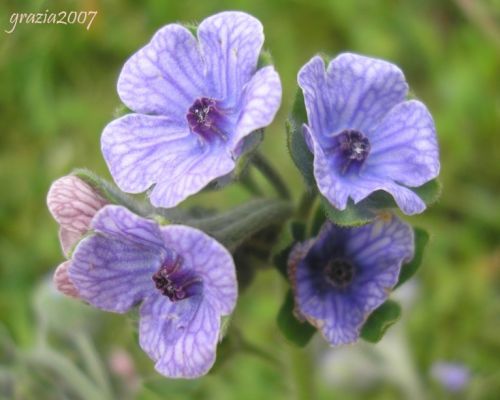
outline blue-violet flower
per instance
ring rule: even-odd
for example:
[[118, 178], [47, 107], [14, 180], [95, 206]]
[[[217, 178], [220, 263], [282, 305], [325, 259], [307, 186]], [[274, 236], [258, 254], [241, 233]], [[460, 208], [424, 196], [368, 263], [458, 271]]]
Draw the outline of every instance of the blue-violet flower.
[[178, 225], [159, 226], [156, 222], [139, 217], [120, 206], [108, 205], [99, 211], [92, 220], [91, 227], [95, 234], [80, 241], [73, 255], [73, 261], [69, 268], [69, 275], [81, 298], [98, 308], [122, 314], [140, 303], [139, 341], [142, 348], [156, 363], [155, 368], [162, 374], [169, 377], [195, 378], [206, 373], [214, 363], [222, 316], [229, 315], [235, 306], [237, 289], [234, 263], [230, 254], [221, 244], [197, 229]]
[[298, 73], [298, 82], [304, 94], [308, 123], [303, 128], [307, 143], [314, 155], [314, 174], [319, 190], [335, 208], [344, 210], [350, 197], [356, 204], [375, 191], [382, 190], [391, 194], [403, 212], [410, 215], [422, 212], [427, 206], [409, 187], [417, 187], [437, 177], [440, 168], [438, 147], [433, 119], [424, 104], [416, 100], [406, 100], [408, 86], [401, 70], [389, 62], [354, 54], [344, 53], [332, 60], [326, 69], [323, 59], [318, 56], [313, 57]]
[[439, 361], [432, 364], [431, 373], [432, 377], [440, 383], [444, 388], [450, 392], [455, 393], [459, 392], [465, 389], [471, 380], [471, 373], [469, 368], [462, 364], [449, 362]]
[[241, 12], [222, 12], [203, 20], [197, 28], [197, 40], [185, 26], [171, 23], [158, 31], [149, 43], [135, 54], [125, 63], [118, 80], [118, 93], [123, 102], [134, 112], [111, 122], [104, 130], [101, 141], [102, 151], [115, 182], [124, 192], [139, 193], [151, 188], [150, 199], [154, 206], [173, 207], [190, 195], [199, 191], [211, 181], [232, 171], [243, 147], [243, 139], [252, 132], [271, 124], [281, 102], [281, 83], [278, 75], [271, 65], [257, 70], [257, 63], [264, 39], [263, 27], [256, 18]]
[[320, 330], [325, 339], [333, 346], [355, 342], [359, 337], [361, 327], [370, 313], [378, 307], [388, 298], [389, 292], [396, 284], [402, 264], [412, 259], [414, 251], [413, 234], [411, 227], [394, 216], [388, 214], [380, 217], [373, 223], [358, 227], [340, 227], [326, 221], [317, 237], [296, 245], [290, 254], [288, 264], [288, 270], [294, 291], [296, 316], [300, 319], [304, 319]]

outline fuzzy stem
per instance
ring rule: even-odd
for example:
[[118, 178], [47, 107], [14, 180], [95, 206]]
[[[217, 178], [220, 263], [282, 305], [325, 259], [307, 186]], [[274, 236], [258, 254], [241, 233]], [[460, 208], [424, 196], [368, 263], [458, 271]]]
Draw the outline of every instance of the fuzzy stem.
[[241, 243], [263, 229], [275, 225], [281, 225], [291, 216], [293, 209], [291, 204], [282, 200], [270, 199], [252, 201], [225, 213], [212, 217], [199, 220], [188, 221], [187, 224], [203, 230], [210, 235], [222, 243], [231, 251], [235, 250]]

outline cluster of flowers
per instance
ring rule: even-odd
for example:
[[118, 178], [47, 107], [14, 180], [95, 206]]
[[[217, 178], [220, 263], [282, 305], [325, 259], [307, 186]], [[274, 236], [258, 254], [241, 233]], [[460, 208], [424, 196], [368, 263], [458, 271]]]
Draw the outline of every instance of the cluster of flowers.
[[[132, 112], [111, 122], [102, 132], [102, 152], [116, 184], [125, 193], [147, 192], [152, 208], [173, 208], [217, 179], [232, 179], [239, 162], [249, 151], [251, 139], [272, 122], [281, 102], [281, 78], [271, 65], [262, 66], [263, 27], [256, 18], [241, 12], [223, 12], [205, 19], [193, 30], [178, 24], [167, 25], [125, 63], [118, 81], [118, 95]], [[142, 348], [156, 363], [155, 368], [164, 376], [192, 378], [205, 374], [213, 365], [221, 328], [221, 317], [232, 314], [237, 298], [237, 281], [233, 256], [223, 245], [199, 229], [179, 224], [161, 224], [158, 219], [142, 217], [107, 197], [96, 186], [72, 174], [54, 182], [48, 194], [48, 207], [60, 226], [60, 241], [67, 260], [58, 267], [53, 278], [59, 291], [107, 311], [123, 313], [140, 304], [139, 341]], [[330, 61], [327, 67], [320, 56], [313, 57], [297, 74], [308, 121], [298, 128], [311, 158], [315, 187], [330, 206], [341, 212], [380, 190], [390, 194], [404, 214], [419, 214], [427, 206], [412, 189], [432, 180], [439, 174], [439, 155], [433, 120], [423, 103], [406, 99], [409, 90], [402, 72], [392, 63], [353, 54], [342, 54]], [[316, 237], [295, 244], [288, 256], [288, 274], [294, 295], [296, 317], [316, 327], [331, 345], [355, 342], [368, 315], [385, 302], [398, 279], [402, 265], [414, 257], [414, 233], [410, 226], [390, 213], [382, 213], [363, 226], [339, 226], [327, 220]]]

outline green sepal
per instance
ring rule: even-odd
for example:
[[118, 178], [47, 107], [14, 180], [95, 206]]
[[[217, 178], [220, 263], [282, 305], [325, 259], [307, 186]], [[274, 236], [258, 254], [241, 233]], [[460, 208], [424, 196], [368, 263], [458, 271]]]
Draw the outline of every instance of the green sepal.
[[398, 281], [395, 287], [397, 288], [413, 276], [417, 271], [420, 266], [422, 261], [425, 248], [429, 240], [429, 234], [424, 229], [418, 228], [414, 228], [414, 256], [412, 260], [402, 266]]
[[306, 240], [307, 230], [306, 224], [301, 221], [296, 220], [292, 220], [287, 223], [287, 229], [283, 231], [286, 233], [286, 240], [280, 249], [276, 253], [273, 258], [273, 263], [276, 268], [281, 275], [288, 281], [288, 257], [296, 242], [302, 242]]
[[105, 199], [110, 203], [113, 204], [123, 205], [131, 211], [140, 216], [147, 216], [152, 214], [153, 208], [149, 205], [130, 196], [123, 192], [113, 184], [95, 174], [91, 171], [86, 169], [75, 169], [72, 174], [83, 180], [93, 188]]
[[240, 179], [245, 174], [254, 154], [263, 140], [264, 134], [264, 129], [259, 129], [244, 137], [241, 152], [236, 161], [235, 168], [231, 172], [224, 176], [215, 179], [204, 188], [203, 191], [212, 190], [219, 190]]
[[286, 339], [290, 342], [299, 347], [304, 347], [310, 340], [316, 331], [317, 330], [306, 321], [302, 322], [297, 319], [294, 314], [294, 298], [291, 288], [286, 294], [284, 302], [279, 311], [277, 317], [277, 323], [280, 330]]
[[316, 237], [319, 233], [323, 224], [326, 221], [327, 217], [326, 213], [322, 206], [321, 205], [316, 208], [316, 209], [312, 219], [311, 218], [309, 232], [309, 237]]
[[113, 118], [115, 118], [116, 119], [133, 112], [133, 111], [123, 104], [119, 104], [115, 109], [113, 113]]
[[303, 176], [308, 188], [311, 189], [315, 187], [315, 180], [313, 170], [313, 155], [310, 151], [306, 143], [302, 130], [303, 124], [307, 122], [307, 114], [303, 94], [299, 87], [296, 93], [291, 113], [286, 123], [287, 139], [287, 143], [290, 154], [295, 164]]
[[[391, 195], [387, 192], [380, 190], [375, 192], [363, 200], [356, 204], [350, 198], [344, 210], [339, 210], [332, 206], [324, 196], [320, 195], [321, 204], [326, 214], [331, 221], [341, 226], [357, 226], [372, 222], [377, 216], [381, 212], [385, 210], [395, 209], [399, 208]], [[419, 187], [415, 188], [408, 188], [419, 196], [428, 206], [436, 202], [440, 195], [441, 191], [441, 185], [436, 178]]]
[[388, 300], [375, 310], [368, 318], [361, 329], [361, 338], [368, 342], [375, 343], [381, 340], [388, 328], [398, 321], [401, 316], [401, 308], [399, 304], [392, 300]]
[[268, 50], [263, 49], [259, 55], [258, 61], [257, 64], [257, 69], [260, 69], [267, 66], [275, 64], [274, 63], [273, 58], [271, 54]]

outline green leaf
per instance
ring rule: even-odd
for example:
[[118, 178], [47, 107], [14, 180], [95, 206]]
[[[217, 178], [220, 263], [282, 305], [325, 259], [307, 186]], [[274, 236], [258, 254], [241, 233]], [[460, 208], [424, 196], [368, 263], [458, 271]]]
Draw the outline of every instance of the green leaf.
[[308, 186], [311, 188], [315, 188], [315, 181], [313, 171], [313, 156], [308, 147], [305, 141], [302, 129], [303, 124], [307, 122], [307, 115], [302, 91], [298, 88], [295, 98], [292, 110], [286, 124], [288, 149], [293, 160], [299, 170], [302, 174]]
[[355, 205], [350, 198], [345, 209], [341, 211], [332, 206], [324, 196], [320, 195], [321, 205], [327, 217], [336, 224], [342, 226], [359, 226], [370, 222], [376, 218], [376, 212], [372, 209], [363, 205], [363, 201]]
[[401, 313], [401, 306], [396, 302], [391, 300], [387, 300], [370, 315], [361, 330], [361, 337], [366, 341], [375, 343], [381, 340], [389, 327], [399, 320]]
[[395, 287], [399, 287], [401, 285], [413, 276], [416, 272], [420, 266], [422, 261], [425, 248], [429, 240], [429, 234], [424, 230], [420, 228], [414, 228], [414, 245], [415, 251], [413, 259], [407, 263], [402, 266], [398, 282]]
[[310, 340], [315, 333], [316, 329], [307, 322], [301, 322], [293, 315], [294, 303], [293, 292], [289, 290], [286, 295], [285, 300], [279, 311], [277, 318], [277, 323], [279, 328], [287, 340], [300, 347], [304, 347]]

